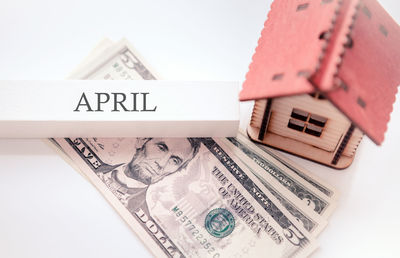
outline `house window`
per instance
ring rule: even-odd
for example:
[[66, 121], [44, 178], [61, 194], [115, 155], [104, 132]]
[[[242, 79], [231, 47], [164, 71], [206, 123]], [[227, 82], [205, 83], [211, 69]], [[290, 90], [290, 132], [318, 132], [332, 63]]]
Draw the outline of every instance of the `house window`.
[[315, 136], [320, 137], [327, 121], [327, 118], [322, 117], [318, 115], [309, 113], [299, 109], [293, 108], [291, 115], [291, 118], [289, 119], [288, 126], [289, 128]]
[[309, 95], [314, 98], [319, 100], [323, 100], [326, 99], [323, 94], [319, 93], [310, 93]]

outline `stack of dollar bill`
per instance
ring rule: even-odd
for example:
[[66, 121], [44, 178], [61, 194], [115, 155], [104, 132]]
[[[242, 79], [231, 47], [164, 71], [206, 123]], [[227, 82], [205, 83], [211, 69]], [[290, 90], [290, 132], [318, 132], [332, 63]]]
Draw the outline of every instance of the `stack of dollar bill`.
[[[337, 193], [334, 189], [313, 176], [307, 171], [268, 148], [254, 144], [242, 131], [236, 138], [126, 138], [104, 139], [97, 138], [51, 139], [49, 141], [69, 163], [95, 186], [116, 210], [153, 254], [157, 257], [307, 257], [318, 247], [315, 239], [327, 224], [327, 219], [335, 208]], [[116, 43], [104, 39], [77, 68], [68, 79], [115, 80], [151, 80], [159, 78], [126, 40]]]

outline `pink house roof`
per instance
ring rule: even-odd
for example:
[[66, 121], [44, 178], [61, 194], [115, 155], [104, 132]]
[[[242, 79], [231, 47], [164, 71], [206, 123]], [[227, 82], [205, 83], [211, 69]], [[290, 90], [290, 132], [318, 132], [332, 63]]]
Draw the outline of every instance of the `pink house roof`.
[[240, 95], [240, 100], [250, 100], [309, 93], [317, 91], [322, 92], [328, 99], [377, 144], [382, 144], [400, 79], [400, 28], [397, 24], [375, 0], [311, 0], [305, 1], [275, 0], [272, 5], [266, 21]]

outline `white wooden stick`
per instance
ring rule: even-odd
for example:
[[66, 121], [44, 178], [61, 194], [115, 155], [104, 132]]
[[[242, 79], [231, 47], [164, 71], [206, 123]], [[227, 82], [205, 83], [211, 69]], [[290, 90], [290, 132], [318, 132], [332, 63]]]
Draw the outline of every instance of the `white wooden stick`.
[[64, 80], [62, 81], [0, 81], [0, 138], [6, 138], [95, 137], [154, 137], [158, 136], [169, 137], [217, 137], [236, 136], [239, 120], [238, 82], [195, 82], [173, 81], [105, 81]]

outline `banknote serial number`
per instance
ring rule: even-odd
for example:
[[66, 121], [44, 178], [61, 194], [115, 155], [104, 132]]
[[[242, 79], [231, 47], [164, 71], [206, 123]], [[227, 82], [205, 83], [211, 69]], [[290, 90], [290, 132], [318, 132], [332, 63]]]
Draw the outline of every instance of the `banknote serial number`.
[[176, 216], [178, 220], [184, 227], [203, 248], [207, 250], [208, 254], [211, 254], [213, 258], [217, 258], [220, 257], [220, 253], [214, 253], [216, 250], [203, 234], [200, 233], [200, 231], [184, 213], [178, 206], [174, 206], [176, 207], [172, 208], [172, 212], [175, 213]]

